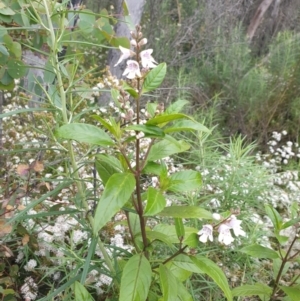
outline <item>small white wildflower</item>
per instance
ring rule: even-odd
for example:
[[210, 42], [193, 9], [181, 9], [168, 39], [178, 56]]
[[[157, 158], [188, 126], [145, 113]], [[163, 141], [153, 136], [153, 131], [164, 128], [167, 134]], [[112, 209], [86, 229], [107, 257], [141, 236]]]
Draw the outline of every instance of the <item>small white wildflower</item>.
[[136, 61], [132, 60], [128, 60], [127, 62], [127, 66], [122, 75], [125, 76], [130, 79], [134, 79], [137, 75], [137, 77], [141, 77], [141, 75], [139, 65]]
[[151, 55], [153, 51], [153, 49], [149, 49], [142, 51], [140, 54], [142, 66], [145, 68], [155, 68], [157, 64], [157, 63]]
[[119, 247], [123, 247], [124, 243], [123, 236], [122, 238], [121, 234], [116, 234], [115, 236], [111, 238], [111, 244], [116, 246]]
[[212, 242], [213, 241], [213, 237], [212, 232], [213, 234], [213, 229], [212, 225], [206, 224], [207, 225], [203, 225], [203, 227], [198, 233], [199, 237], [199, 241], [203, 243], [206, 243], [208, 239]]
[[130, 56], [134, 55], [134, 51], [133, 53], [130, 49], [125, 48], [121, 46], [119, 46], [120, 51], [121, 49], [122, 54], [118, 61], [114, 66], [115, 67], [119, 64], [124, 60], [129, 58]]
[[24, 283], [20, 289], [21, 294], [23, 295], [24, 299], [31, 300], [35, 300], [37, 296], [38, 287], [36, 283], [34, 281], [32, 277], [27, 277], [26, 279], [25, 277]]
[[233, 215], [226, 221], [226, 225], [232, 229], [236, 237], [237, 236], [246, 236], [246, 233], [242, 230], [241, 225], [242, 221], [237, 219], [235, 215]]
[[37, 264], [36, 260], [32, 259], [31, 260], [30, 259], [24, 267], [25, 270], [28, 271], [33, 271], [34, 269], [37, 265]]
[[231, 234], [230, 229], [230, 227], [225, 224], [221, 224], [218, 230], [219, 234], [218, 239], [220, 243], [222, 243], [226, 245], [230, 245], [234, 240], [234, 239]]

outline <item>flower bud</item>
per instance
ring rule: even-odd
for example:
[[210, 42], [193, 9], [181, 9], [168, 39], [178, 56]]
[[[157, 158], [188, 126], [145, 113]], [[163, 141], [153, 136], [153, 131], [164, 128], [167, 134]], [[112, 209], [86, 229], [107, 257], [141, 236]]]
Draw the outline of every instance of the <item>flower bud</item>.
[[138, 44], [141, 48], [142, 45], [145, 45], [147, 43], [147, 39], [145, 38], [143, 38], [143, 40], [142, 38]]

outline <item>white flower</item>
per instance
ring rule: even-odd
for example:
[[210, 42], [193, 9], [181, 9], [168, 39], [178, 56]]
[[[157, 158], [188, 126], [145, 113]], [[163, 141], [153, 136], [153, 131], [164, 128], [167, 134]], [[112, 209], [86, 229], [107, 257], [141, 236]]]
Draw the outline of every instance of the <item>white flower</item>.
[[151, 55], [153, 51], [153, 49], [146, 49], [148, 50], [141, 51], [140, 55], [141, 59], [141, 63], [144, 68], [152, 68], [156, 67], [156, 63], [157, 64], [153, 57]]
[[121, 46], [119, 46], [120, 51], [121, 49], [122, 54], [118, 61], [114, 66], [115, 67], [119, 64], [124, 60], [128, 58], [134, 54], [134, 52], [129, 49], [125, 48]]
[[230, 227], [225, 224], [221, 224], [218, 230], [219, 232], [219, 236], [218, 238], [219, 242], [224, 244], [227, 245], [231, 244], [234, 240], [234, 239], [231, 234], [230, 229]]
[[235, 215], [233, 215], [227, 220], [226, 224], [228, 227], [234, 231], [235, 236], [246, 236], [246, 233], [242, 230], [241, 225], [242, 221], [237, 219]]
[[208, 225], [203, 225], [203, 227], [198, 233], [199, 237], [199, 241], [203, 243], [206, 243], [208, 239], [212, 242], [213, 240], [213, 234], [212, 236], [213, 229], [212, 225], [206, 224]]
[[127, 67], [123, 73], [122, 75], [125, 76], [130, 79], [134, 79], [136, 76], [141, 77], [141, 75], [139, 65], [136, 61], [132, 60], [128, 60], [127, 63]]
[[37, 265], [37, 264], [36, 260], [32, 259], [31, 260], [30, 259], [24, 267], [25, 270], [28, 271], [33, 271], [34, 269]]

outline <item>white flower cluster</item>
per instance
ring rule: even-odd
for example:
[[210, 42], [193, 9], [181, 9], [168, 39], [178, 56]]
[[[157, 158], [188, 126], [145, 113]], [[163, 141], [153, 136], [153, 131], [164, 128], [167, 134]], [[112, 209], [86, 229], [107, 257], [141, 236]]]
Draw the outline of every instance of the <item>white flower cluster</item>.
[[38, 287], [33, 278], [31, 277], [27, 277], [26, 279], [25, 277], [24, 283], [21, 288], [20, 291], [23, 296], [24, 300], [28, 301], [35, 300], [37, 296], [38, 288]]
[[136, 34], [131, 32], [133, 38], [130, 42], [131, 46], [136, 47], [136, 53], [130, 49], [119, 46], [119, 48], [122, 54], [117, 63], [114, 65], [115, 67], [121, 63], [122, 61], [134, 56], [139, 58], [136, 60], [127, 60], [127, 66], [122, 75], [127, 77], [129, 79], [133, 79], [137, 77], [141, 78], [142, 76], [140, 66], [146, 70], [150, 69], [155, 68], [157, 63], [152, 56], [153, 49], [149, 49], [141, 51], [139, 51], [140, 47], [147, 43], [147, 38], [142, 38], [142, 34], [139, 30]]
[[[223, 221], [222, 221], [216, 226], [218, 234], [218, 241], [222, 244], [226, 245], [230, 245], [234, 240], [230, 230], [233, 230], [234, 234], [236, 237], [241, 236], [246, 236], [246, 233], [242, 230], [241, 225], [242, 221], [237, 219], [235, 215], [231, 215], [231, 216]], [[213, 232], [214, 228], [213, 225], [209, 224], [205, 224], [202, 228], [198, 233], [200, 242], [205, 243], [209, 240], [212, 242], [213, 240]], [[222, 218], [219, 214], [213, 214], [214, 219], [219, 220]]]

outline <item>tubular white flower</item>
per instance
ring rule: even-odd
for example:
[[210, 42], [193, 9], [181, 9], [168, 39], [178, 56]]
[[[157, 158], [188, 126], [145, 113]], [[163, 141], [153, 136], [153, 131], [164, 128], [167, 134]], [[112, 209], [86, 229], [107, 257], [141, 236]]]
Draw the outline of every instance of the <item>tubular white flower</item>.
[[218, 229], [219, 234], [218, 238], [219, 242], [224, 244], [226, 245], [230, 245], [234, 240], [234, 239], [231, 234], [230, 229], [230, 227], [225, 224], [221, 224]]
[[241, 225], [242, 221], [237, 219], [235, 215], [232, 215], [228, 221], [226, 223], [227, 226], [234, 231], [235, 236], [246, 236], [246, 233], [242, 230]]
[[121, 46], [119, 46], [120, 51], [121, 49], [122, 54], [118, 61], [114, 66], [115, 67], [119, 64], [124, 60], [132, 56], [133, 54], [134, 56], [134, 52], [129, 49], [125, 48]]
[[213, 234], [213, 229], [212, 225], [206, 224], [207, 225], [203, 225], [203, 227], [198, 233], [199, 237], [199, 241], [203, 243], [206, 243], [208, 239], [212, 242], [213, 241], [213, 237], [212, 232]]
[[142, 66], [145, 68], [155, 68], [157, 63], [151, 55], [153, 51], [153, 49], [149, 49], [141, 51], [140, 55], [141, 61]]
[[136, 61], [132, 60], [128, 60], [127, 63], [127, 67], [123, 73], [122, 75], [125, 76], [130, 79], [134, 79], [136, 76], [141, 77], [141, 75], [139, 65]]

